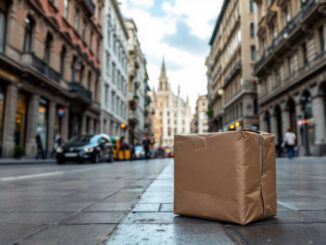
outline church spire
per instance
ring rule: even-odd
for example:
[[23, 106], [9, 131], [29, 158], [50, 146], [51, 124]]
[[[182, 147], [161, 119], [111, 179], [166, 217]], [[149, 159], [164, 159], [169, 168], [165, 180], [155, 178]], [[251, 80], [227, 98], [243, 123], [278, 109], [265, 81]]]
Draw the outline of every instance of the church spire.
[[168, 91], [169, 89], [168, 78], [167, 78], [165, 62], [164, 56], [163, 58], [161, 69], [161, 72], [159, 80], [159, 90], [162, 91]]
[[166, 78], [167, 76], [166, 71], [165, 60], [163, 55], [162, 67], [161, 65], [161, 71], [160, 78]]

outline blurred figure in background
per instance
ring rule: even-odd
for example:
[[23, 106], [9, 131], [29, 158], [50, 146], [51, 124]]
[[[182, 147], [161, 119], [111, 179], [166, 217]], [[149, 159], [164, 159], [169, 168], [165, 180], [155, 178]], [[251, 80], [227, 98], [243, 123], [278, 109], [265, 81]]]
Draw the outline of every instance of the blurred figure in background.
[[149, 159], [150, 157], [150, 153], [149, 155], [150, 151], [150, 146], [151, 142], [147, 135], [146, 134], [143, 141], [143, 145], [145, 153], [145, 159]]
[[41, 135], [41, 130], [38, 129], [37, 132], [37, 134], [35, 138], [36, 142], [37, 149], [37, 153], [35, 158], [38, 159], [40, 158], [45, 159], [45, 153], [43, 147]]
[[285, 134], [284, 139], [284, 145], [287, 150], [287, 154], [289, 159], [291, 159], [293, 158], [295, 154], [293, 153], [296, 151], [294, 151], [296, 143], [296, 135], [292, 132], [293, 131], [289, 128]]

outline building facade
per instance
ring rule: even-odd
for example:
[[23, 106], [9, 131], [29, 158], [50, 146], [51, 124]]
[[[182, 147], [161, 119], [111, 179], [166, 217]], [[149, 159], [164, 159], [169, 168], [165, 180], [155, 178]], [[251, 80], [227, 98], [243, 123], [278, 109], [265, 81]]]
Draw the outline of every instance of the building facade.
[[149, 105], [149, 109], [150, 115], [148, 119], [150, 120], [151, 127], [150, 128], [150, 135], [155, 144], [156, 147], [160, 146], [162, 141], [162, 135], [163, 127], [161, 123], [163, 122], [160, 118], [159, 113], [155, 113], [157, 112], [156, 104], [157, 106], [157, 95], [155, 90], [151, 90], [149, 93], [150, 98], [151, 102]]
[[105, 9], [105, 20], [103, 25], [104, 27], [103, 38], [102, 69], [102, 104], [101, 127], [102, 131], [107, 133], [110, 135], [119, 137], [123, 136], [127, 136], [127, 129], [126, 129], [128, 117], [127, 80], [128, 72], [128, 35], [124, 20], [116, 0], [108, 0]]
[[131, 19], [125, 21], [128, 33], [128, 90], [129, 112], [128, 114], [129, 118], [128, 125], [129, 135], [129, 139], [130, 143], [135, 144], [142, 142], [146, 131], [147, 134], [150, 126], [147, 119], [148, 115], [148, 106], [150, 102], [148, 95], [148, 89], [149, 91], [148, 82], [149, 79], [146, 66], [146, 60], [141, 48], [140, 42], [139, 42], [137, 34], [137, 27], [135, 22]]
[[259, 45], [258, 60], [255, 66], [255, 73], [258, 78], [259, 86], [260, 124], [262, 130], [274, 133], [277, 138], [277, 143], [281, 145], [286, 130], [290, 128], [297, 134], [299, 155], [319, 155], [326, 154], [326, 53], [326, 1], [309, 0], [303, 1], [296, 0], [278, 1], [257, 0], [256, 3], [258, 8], [257, 15]]
[[160, 136], [160, 141], [155, 144], [165, 147], [172, 147], [174, 144], [174, 134], [185, 134], [190, 133], [190, 126], [192, 118], [191, 111], [188, 99], [185, 101], [181, 98], [180, 93], [180, 86], [178, 90], [178, 95], [175, 95], [171, 89], [169, 81], [167, 76], [166, 69], [164, 61], [163, 62], [161, 72], [159, 80], [159, 87], [155, 94], [155, 109], [156, 116], [160, 122], [161, 127], [159, 132], [153, 133]]
[[193, 133], [197, 133], [201, 134], [209, 132], [208, 131], [208, 118], [207, 114], [208, 108], [208, 100], [207, 95], [201, 95], [203, 96], [198, 96], [196, 103], [196, 110], [193, 119], [191, 123], [191, 132]]
[[60, 133], [64, 141], [75, 135], [95, 132], [99, 130], [100, 96], [99, 92], [100, 84], [100, 58], [102, 34], [102, 10], [105, 2], [86, 0], [78, 1], [74, 0], [54, 1], [1, 0], [0, 5], [0, 148], [2, 157], [13, 157], [18, 148], [22, 149], [27, 157], [34, 157], [36, 153], [36, 146], [35, 137], [38, 132], [41, 137], [43, 147], [48, 155], [53, 149], [54, 134]]
[[257, 100], [256, 81], [252, 74], [254, 62], [256, 61], [255, 8], [254, 1], [225, 0], [215, 26], [210, 42], [211, 51], [206, 61], [208, 81], [208, 92], [209, 108], [208, 110], [210, 131], [222, 131], [238, 129], [258, 129], [258, 113]]

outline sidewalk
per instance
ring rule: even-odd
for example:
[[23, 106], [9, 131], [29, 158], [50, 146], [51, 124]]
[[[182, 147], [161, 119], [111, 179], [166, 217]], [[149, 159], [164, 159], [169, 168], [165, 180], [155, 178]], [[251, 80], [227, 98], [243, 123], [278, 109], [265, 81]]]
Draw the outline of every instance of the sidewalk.
[[30, 158], [14, 159], [15, 158], [6, 159], [0, 158], [0, 165], [16, 165], [33, 164], [52, 164], [56, 163], [56, 160], [54, 159], [42, 159], [38, 160]]
[[126, 216], [107, 240], [107, 245], [141, 244], [197, 244], [220, 244], [224, 245], [233, 244], [297, 244], [326, 244], [326, 161], [320, 162], [304, 163], [300, 160], [295, 169], [293, 169], [293, 161], [278, 160], [278, 214], [276, 218], [243, 226], [177, 216], [173, 214], [173, 166], [172, 162], [152, 184], [142, 196], [131, 213]]

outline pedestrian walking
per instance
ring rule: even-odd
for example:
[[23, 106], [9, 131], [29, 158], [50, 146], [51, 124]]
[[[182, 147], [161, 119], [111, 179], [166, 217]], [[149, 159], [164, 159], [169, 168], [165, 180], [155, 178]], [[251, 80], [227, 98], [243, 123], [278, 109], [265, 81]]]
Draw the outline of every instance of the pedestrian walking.
[[143, 141], [143, 145], [145, 153], [145, 159], [149, 159], [150, 157], [149, 152], [150, 154], [150, 144], [151, 142], [147, 135], [146, 134]]
[[45, 159], [45, 153], [43, 147], [41, 135], [39, 130], [35, 138], [37, 147], [37, 153], [35, 158], [38, 159], [40, 158]]
[[290, 128], [289, 128], [285, 134], [284, 139], [284, 143], [285, 147], [287, 150], [287, 154], [289, 159], [291, 159], [295, 156], [294, 151], [296, 143], [296, 137], [295, 132], [294, 134]]

